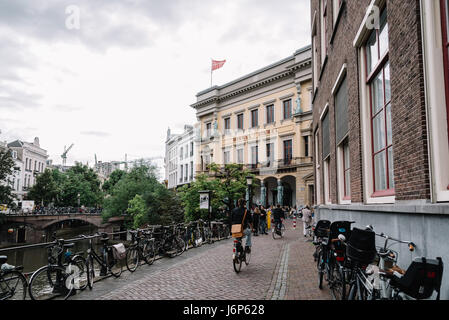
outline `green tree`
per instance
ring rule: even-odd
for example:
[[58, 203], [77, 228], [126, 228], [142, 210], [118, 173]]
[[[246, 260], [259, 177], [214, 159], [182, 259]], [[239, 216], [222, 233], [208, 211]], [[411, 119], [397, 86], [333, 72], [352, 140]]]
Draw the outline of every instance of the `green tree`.
[[[131, 204], [134, 204], [141, 199], [145, 202], [145, 212], [135, 216], [133, 223], [135, 227], [147, 224], [166, 224], [168, 223], [182, 221], [183, 215], [181, 204], [179, 200], [174, 193], [166, 189], [164, 185], [157, 180], [156, 167], [142, 164], [134, 168], [120, 179], [111, 190], [111, 196], [105, 199], [104, 205], [103, 218], [105, 222], [111, 217], [130, 213], [129, 209], [130, 201], [134, 200]], [[139, 195], [138, 200], [135, 195]]]
[[128, 202], [128, 206], [127, 213], [132, 216], [133, 222], [133, 226], [134, 228], [138, 228], [148, 221], [145, 221], [147, 209], [144, 201], [141, 195], [137, 194], [135, 197]]
[[224, 206], [231, 210], [234, 208], [235, 201], [245, 196], [247, 186], [246, 183], [246, 177], [250, 175], [249, 171], [243, 169], [243, 165], [230, 164], [222, 168], [215, 164], [211, 164], [210, 167], [211, 176], [203, 174], [197, 176], [195, 181], [189, 186], [183, 186], [180, 190], [180, 197], [185, 210], [185, 217], [187, 221], [193, 221], [199, 219], [208, 219], [208, 214], [207, 210], [200, 210], [199, 205], [199, 191], [208, 190], [212, 192], [211, 201], [212, 210], [215, 215]]
[[85, 165], [79, 164], [70, 168], [65, 174], [63, 181], [60, 203], [65, 206], [78, 206], [78, 193], [80, 196], [80, 204], [89, 207], [94, 207], [102, 204], [104, 195], [100, 188], [100, 182], [96, 173]]
[[108, 180], [105, 181], [102, 187], [102, 190], [106, 193], [110, 195], [114, 186], [126, 175], [126, 172], [118, 169], [118, 170], [113, 171], [109, 177]]
[[13, 173], [14, 161], [9, 150], [0, 151], [0, 204], [3, 204], [9, 207], [13, 205], [14, 197], [12, 193], [12, 188], [10, 184], [9, 177]]
[[41, 203], [46, 206], [52, 202], [54, 202], [60, 191], [54, 179], [52, 170], [47, 168], [43, 173], [37, 176], [36, 182], [30, 190], [28, 194], [28, 198], [32, 199], [37, 203]]

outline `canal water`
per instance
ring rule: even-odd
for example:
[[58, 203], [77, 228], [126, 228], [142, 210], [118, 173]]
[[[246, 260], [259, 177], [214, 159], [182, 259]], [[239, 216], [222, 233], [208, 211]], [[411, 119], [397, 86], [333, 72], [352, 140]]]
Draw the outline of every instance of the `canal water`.
[[[28, 273], [33, 272], [43, 266], [48, 265], [48, 255], [47, 248], [43, 247], [38, 247], [36, 248], [31, 248], [14, 250], [0, 253], [0, 255], [6, 255], [8, 259], [7, 263], [16, 266], [23, 266], [24, 268], [23, 272]], [[97, 232], [97, 228], [93, 226], [89, 225], [87, 226], [81, 226], [74, 228], [67, 228], [56, 232], [56, 237], [60, 239], [74, 239], [81, 235], [92, 235]], [[73, 253], [82, 252], [84, 257], [86, 256], [86, 251], [89, 244], [88, 240], [74, 242], [75, 246], [69, 250]], [[101, 244], [96, 244], [96, 241], [93, 241], [95, 251], [101, 249]]]

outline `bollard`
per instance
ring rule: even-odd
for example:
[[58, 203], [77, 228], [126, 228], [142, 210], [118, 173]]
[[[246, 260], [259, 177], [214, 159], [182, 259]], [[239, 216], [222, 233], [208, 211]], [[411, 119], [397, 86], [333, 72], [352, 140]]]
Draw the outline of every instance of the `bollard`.
[[295, 215], [294, 217], [293, 222], [293, 226], [295, 230], [296, 228], [296, 219], [297, 219]]

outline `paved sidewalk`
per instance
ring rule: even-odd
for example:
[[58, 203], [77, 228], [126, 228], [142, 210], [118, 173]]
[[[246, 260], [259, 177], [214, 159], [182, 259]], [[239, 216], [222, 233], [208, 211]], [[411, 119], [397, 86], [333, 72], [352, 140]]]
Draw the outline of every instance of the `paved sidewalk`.
[[119, 279], [110, 278], [96, 283], [93, 290], [82, 292], [72, 298], [76, 299], [127, 300], [270, 300], [284, 299], [289, 300], [324, 300], [330, 299], [330, 294], [326, 288], [322, 291], [318, 290], [316, 268], [312, 256], [314, 249], [313, 245], [302, 236], [302, 223], [298, 222], [295, 231], [291, 220], [286, 220], [286, 230], [285, 238], [274, 240], [271, 234], [253, 237], [253, 244], [251, 261], [248, 266], [243, 265], [241, 273], [237, 274], [233, 271], [232, 256], [233, 243], [231, 239], [189, 250], [181, 256], [171, 259], [161, 259], [151, 266], [143, 265], [133, 274], [125, 270]]

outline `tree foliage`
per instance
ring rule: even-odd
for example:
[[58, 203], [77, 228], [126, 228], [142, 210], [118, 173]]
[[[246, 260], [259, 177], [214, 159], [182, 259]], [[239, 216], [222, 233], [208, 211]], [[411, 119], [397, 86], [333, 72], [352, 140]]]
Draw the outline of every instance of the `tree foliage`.
[[56, 200], [61, 190], [54, 178], [53, 170], [47, 168], [43, 173], [37, 176], [36, 181], [28, 193], [28, 198], [33, 199], [37, 203], [47, 206]]
[[128, 173], [124, 174], [121, 178], [112, 188], [110, 192], [110, 197], [106, 198], [104, 204], [103, 219], [106, 220], [111, 217], [126, 214], [132, 216], [132, 225], [135, 227], [140, 227], [146, 224], [165, 224], [183, 221], [183, 215], [180, 201], [174, 192], [166, 189], [164, 185], [157, 180], [156, 167], [142, 164], [141, 166], [135, 167]]
[[12, 205], [14, 200], [14, 197], [12, 193], [12, 187], [11, 187], [8, 179], [13, 172], [14, 162], [10, 152], [7, 150], [3, 151], [0, 151], [0, 204], [8, 205], [8, 207]]
[[185, 211], [185, 217], [187, 221], [193, 221], [199, 219], [207, 219], [209, 214], [206, 210], [200, 210], [199, 205], [199, 192], [206, 190], [212, 191], [211, 202], [212, 211], [215, 218], [221, 218], [216, 216], [222, 209], [229, 210], [233, 209], [236, 201], [240, 198], [244, 198], [247, 190], [246, 177], [252, 175], [240, 165], [236, 164], [230, 164], [222, 168], [215, 164], [211, 164], [210, 169], [212, 176], [204, 174], [198, 175], [195, 182], [188, 186], [183, 186], [180, 190], [180, 195]]

